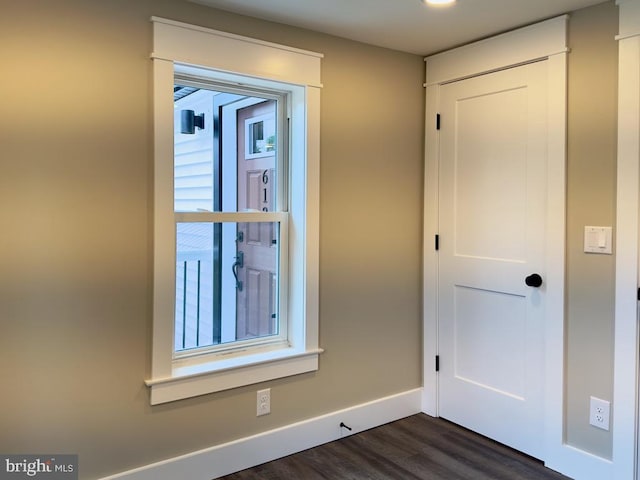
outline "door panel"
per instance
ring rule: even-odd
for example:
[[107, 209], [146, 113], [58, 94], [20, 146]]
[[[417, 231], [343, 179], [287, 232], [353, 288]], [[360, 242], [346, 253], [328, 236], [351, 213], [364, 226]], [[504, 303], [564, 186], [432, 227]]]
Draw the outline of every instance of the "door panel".
[[507, 91], [493, 92], [457, 99], [455, 116], [457, 132], [455, 162], [455, 201], [456, 255], [522, 261], [525, 256], [525, 226], [526, 216], [524, 210], [527, 191], [523, 188], [527, 172], [527, 156], [526, 117], [512, 112], [526, 112], [527, 88], [519, 87]]
[[442, 122], [440, 135], [439, 278], [439, 349], [440, 353], [439, 400], [441, 416], [534, 456], [542, 456], [544, 346], [543, 341], [545, 288], [526, 287], [525, 276], [535, 272], [544, 276], [545, 215], [546, 207], [546, 61], [455, 82], [441, 87], [440, 107]]
[[[454, 331], [455, 353], [455, 374], [457, 378], [484, 388], [520, 399], [524, 398], [525, 361], [522, 354], [525, 350], [525, 297], [475, 288], [456, 286], [454, 294], [456, 310]], [[485, 335], [486, 331], [501, 332], [500, 335]], [[486, 352], [500, 352], [500, 355], [487, 355]], [[503, 364], [502, 358], [510, 358], [509, 362]], [[507, 338], [512, 341], [506, 344], [503, 338]]]

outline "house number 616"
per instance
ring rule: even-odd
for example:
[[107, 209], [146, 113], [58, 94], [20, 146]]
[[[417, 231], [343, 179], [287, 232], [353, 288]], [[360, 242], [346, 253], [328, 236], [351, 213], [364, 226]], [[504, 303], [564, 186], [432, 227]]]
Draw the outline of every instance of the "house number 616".
[[[268, 170], [265, 170], [262, 175], [262, 182], [264, 186], [263, 189], [263, 203], [266, 204], [268, 203], [267, 194], [268, 196], [267, 189], [267, 185], [269, 182]], [[265, 205], [262, 209], [263, 212], [268, 212], [268, 209]]]

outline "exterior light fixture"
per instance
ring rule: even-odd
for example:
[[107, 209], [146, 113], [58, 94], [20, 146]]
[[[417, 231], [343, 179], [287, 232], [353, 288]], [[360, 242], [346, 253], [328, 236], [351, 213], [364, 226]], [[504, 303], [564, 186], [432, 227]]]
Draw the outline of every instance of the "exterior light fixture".
[[181, 133], [186, 134], [195, 134], [195, 128], [204, 129], [204, 113], [196, 116], [193, 110], [181, 110]]

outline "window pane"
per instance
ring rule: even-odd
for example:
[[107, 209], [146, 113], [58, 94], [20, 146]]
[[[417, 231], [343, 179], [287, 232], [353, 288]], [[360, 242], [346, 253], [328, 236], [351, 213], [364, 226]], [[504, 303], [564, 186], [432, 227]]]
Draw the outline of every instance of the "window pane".
[[174, 89], [174, 211], [186, 212], [207, 211], [274, 211], [277, 158], [277, 101], [263, 97], [237, 94], [184, 85], [176, 83]]
[[220, 315], [218, 287], [219, 280], [218, 253], [219, 248], [214, 248], [220, 243], [215, 241], [214, 231], [220, 231], [220, 226], [212, 223], [178, 223], [177, 228], [175, 335], [175, 351], [213, 345], [220, 343]]
[[211, 223], [177, 223], [175, 341], [175, 352], [213, 346], [243, 340], [273, 336], [279, 333], [278, 297], [279, 231], [279, 222]]
[[175, 85], [174, 90], [174, 194], [175, 211], [214, 211], [216, 203], [216, 177], [218, 176], [214, 150], [213, 99], [215, 92], [189, 87], [182, 87]]

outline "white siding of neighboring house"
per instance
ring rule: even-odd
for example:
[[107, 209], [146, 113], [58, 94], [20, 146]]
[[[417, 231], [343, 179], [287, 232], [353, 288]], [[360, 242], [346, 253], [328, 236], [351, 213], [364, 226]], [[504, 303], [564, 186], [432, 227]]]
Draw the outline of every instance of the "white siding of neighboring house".
[[[174, 130], [175, 148], [175, 211], [213, 210], [214, 187], [213, 182], [213, 98], [216, 93], [206, 90], [199, 90], [175, 102]], [[211, 344], [213, 335], [213, 285], [214, 259], [213, 229], [211, 224], [180, 224], [179, 229], [176, 274], [176, 315], [175, 346], [177, 350], [182, 348], [183, 334], [183, 317], [185, 313], [184, 262], [187, 261], [186, 316], [185, 343], [186, 348]], [[196, 115], [205, 114], [205, 129], [196, 128], [194, 134], [180, 134], [181, 110], [185, 109], [194, 110]], [[200, 261], [200, 292], [198, 296], [198, 261]], [[198, 309], [200, 326], [199, 338], [197, 338]]]

